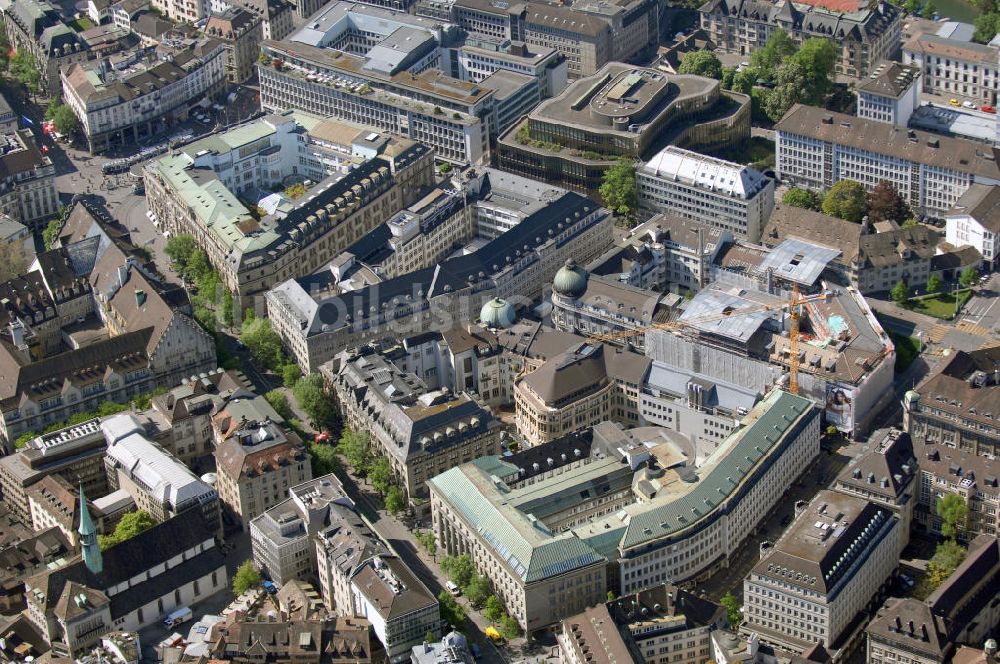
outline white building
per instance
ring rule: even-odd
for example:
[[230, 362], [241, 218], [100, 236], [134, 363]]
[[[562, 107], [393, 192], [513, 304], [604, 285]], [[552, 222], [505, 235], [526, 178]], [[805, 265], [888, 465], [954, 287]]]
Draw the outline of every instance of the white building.
[[182, 47], [163, 52], [159, 58], [131, 62], [116, 70], [104, 61], [74, 65], [62, 71], [62, 95], [79, 120], [81, 132], [86, 136], [90, 152], [102, 151], [114, 146], [133, 144], [159, 133], [185, 120], [190, 108], [222, 91], [226, 80], [226, 48], [222, 42], [208, 38], [199, 40], [188, 40]]
[[666, 212], [688, 218], [731, 233], [735, 236], [755, 243], [759, 240], [762, 228], [774, 205], [774, 181], [754, 169], [672, 146], [668, 146], [636, 171], [640, 208], [647, 214]]
[[540, 95], [543, 99], [559, 95], [568, 86], [568, 61], [556, 49], [507, 40], [494, 41], [481, 38], [469, 37], [463, 46], [456, 50], [458, 73], [460, 80], [479, 82], [498, 71], [504, 70], [529, 76], [538, 79]]
[[904, 44], [902, 51], [902, 63], [918, 67], [922, 72], [922, 91], [947, 97], [968, 98], [980, 104], [996, 105], [999, 78], [998, 67], [1000, 63], [1000, 50], [995, 46], [948, 38], [932, 34], [920, 34]]
[[946, 228], [946, 241], [956, 247], [970, 245], [976, 248], [982, 256], [984, 265], [992, 269], [996, 267], [1000, 258], [1000, 187], [973, 184], [957, 202], [954, 208], [945, 214]]
[[828, 652], [848, 651], [865, 635], [862, 630], [848, 630], [859, 614], [867, 613], [891, 577], [897, 565], [901, 526], [890, 510], [860, 498], [823, 490], [796, 517], [795, 522], [774, 546], [762, 548], [762, 557], [744, 581], [744, 620], [740, 631], [757, 634], [762, 642], [800, 654], [820, 643]]
[[58, 212], [59, 202], [55, 182], [56, 172], [52, 160], [40, 150], [31, 128], [0, 135], [0, 213], [19, 223], [32, 228], [40, 228]]
[[857, 96], [857, 117], [906, 127], [913, 112], [919, 105], [919, 80], [921, 72], [918, 67], [906, 66], [890, 61], [884, 61], [868, 76], [862, 79], [856, 86]]
[[949, 211], [973, 183], [1000, 184], [1000, 168], [991, 148], [975, 142], [907, 129], [796, 103], [776, 125], [776, 171], [783, 182], [823, 192], [842, 179], [856, 180], [870, 191], [882, 181], [890, 182], [916, 213], [939, 218]]

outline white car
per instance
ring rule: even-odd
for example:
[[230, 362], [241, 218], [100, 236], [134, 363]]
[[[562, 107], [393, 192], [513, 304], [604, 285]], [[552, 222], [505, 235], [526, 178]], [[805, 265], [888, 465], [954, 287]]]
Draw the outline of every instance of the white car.
[[969, 109], [975, 109], [977, 108], [976, 104], [970, 101], [965, 101], [961, 103], [963, 107]]

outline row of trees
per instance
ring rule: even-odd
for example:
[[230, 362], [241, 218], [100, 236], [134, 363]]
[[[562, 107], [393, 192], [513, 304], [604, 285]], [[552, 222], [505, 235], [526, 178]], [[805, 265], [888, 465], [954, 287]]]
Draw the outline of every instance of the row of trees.
[[787, 205], [821, 212], [859, 224], [867, 216], [872, 222], [885, 221], [893, 221], [904, 227], [916, 224], [909, 207], [905, 200], [890, 182], [884, 180], [879, 182], [871, 192], [867, 192], [862, 184], [853, 180], [840, 180], [833, 185], [825, 196], [806, 189], [793, 187], [785, 193], [782, 202]]
[[941, 534], [945, 539], [937, 544], [934, 555], [928, 563], [926, 573], [913, 593], [919, 598], [924, 598], [942, 584], [957, 568], [963, 561], [968, 550], [959, 543], [957, 538], [964, 530], [967, 517], [967, 507], [965, 501], [957, 494], [947, 494], [936, 501], [936, 512], [941, 520]]
[[[451, 582], [459, 586], [473, 608], [482, 611], [487, 620], [497, 625], [498, 632], [507, 640], [515, 639], [521, 633], [517, 621], [507, 613], [501, 601], [493, 591], [492, 583], [488, 577], [477, 573], [472, 558], [466, 554], [456, 556], [447, 556], [441, 562], [441, 568]], [[442, 594], [449, 594], [443, 591]]]
[[404, 493], [397, 484], [397, 479], [390, 462], [385, 456], [373, 454], [367, 433], [355, 432], [350, 426], [345, 426], [337, 445], [337, 452], [345, 458], [357, 477], [368, 479], [378, 494], [383, 498], [386, 510], [393, 514], [402, 513], [406, 508], [406, 499]]
[[[890, 292], [891, 299], [898, 305], [902, 306], [910, 297], [910, 286], [901, 279], [893, 287]], [[977, 269], [973, 266], [968, 266], [961, 273], [959, 277], [959, 282], [963, 287], [968, 288], [972, 286], [978, 281], [979, 275]], [[941, 277], [936, 274], [932, 274], [928, 279], [925, 288], [927, 294], [931, 295], [939, 294], [945, 291], [945, 283]]]

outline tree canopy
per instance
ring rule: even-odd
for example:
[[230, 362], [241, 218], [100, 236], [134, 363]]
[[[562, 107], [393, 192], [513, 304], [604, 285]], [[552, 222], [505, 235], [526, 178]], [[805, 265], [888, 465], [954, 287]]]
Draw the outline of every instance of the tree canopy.
[[[293, 394], [299, 406], [305, 411], [314, 427], [322, 429], [329, 427], [337, 417], [337, 413], [332, 397], [325, 392], [322, 376], [318, 374], [311, 374], [298, 379], [293, 388]], [[273, 333], [277, 345], [277, 335]]]
[[448, 576], [449, 580], [464, 589], [469, 585], [476, 573], [475, 567], [471, 557], [467, 554], [462, 554], [457, 556], [447, 556], [442, 560], [440, 565], [443, 572]]
[[622, 156], [609, 168], [605, 171], [602, 183], [599, 188], [599, 193], [606, 206], [616, 214], [626, 219], [629, 224], [634, 221], [638, 200], [638, 195], [635, 175], [636, 171], [634, 162], [631, 158]]
[[979, 278], [979, 273], [975, 266], [970, 265], [963, 269], [960, 275], [959, 280], [961, 285], [967, 288], [975, 285]]
[[132, 538], [158, 523], [155, 518], [147, 512], [139, 510], [126, 513], [120, 520], [111, 534], [99, 536], [99, 547], [103, 550]]
[[790, 61], [777, 70], [774, 87], [764, 98], [764, 110], [770, 120], [778, 122], [794, 104], [803, 100], [808, 81], [806, 68], [801, 64]]
[[819, 195], [812, 191], [804, 188], [792, 187], [785, 194], [782, 199], [782, 203], [795, 207], [817, 211], [822, 211], [822, 199]]
[[384, 501], [386, 510], [392, 514], [396, 515], [402, 512], [406, 509], [406, 499], [401, 489], [398, 486], [394, 485], [389, 488]]
[[718, 57], [710, 51], [704, 50], [692, 51], [683, 55], [681, 63], [678, 69], [678, 74], [689, 74], [702, 76], [717, 79], [721, 79], [723, 75], [723, 69], [722, 64]]
[[949, 493], [940, 498], [936, 504], [936, 511], [942, 521], [941, 526], [941, 531], [942, 535], [948, 538], [953, 539], [964, 529], [967, 515], [967, 506], [963, 498], [955, 494]]
[[232, 584], [234, 593], [239, 595], [261, 584], [261, 576], [259, 571], [251, 560], [245, 560], [238, 568], [234, 575]]
[[902, 305], [909, 298], [909, 289], [904, 281], [901, 278], [893, 287], [890, 292], [891, 299], [898, 305]]
[[806, 84], [803, 97], [797, 101], [820, 106], [832, 89], [833, 80], [838, 54], [837, 48], [830, 39], [819, 37], [813, 37], [804, 41], [795, 53], [790, 56], [783, 68], [793, 64], [798, 64], [803, 67], [806, 79]]
[[345, 425], [337, 445], [337, 451], [344, 456], [356, 475], [360, 477], [368, 477], [372, 461], [372, 456], [369, 446], [369, 439], [367, 434], [356, 431]]
[[940, 276], [936, 274], [932, 274], [928, 279], [926, 286], [926, 290], [928, 294], [933, 294], [940, 293], [943, 289], [944, 283]]
[[[266, 369], [274, 369], [283, 365], [283, 353], [278, 335], [273, 331], [270, 321], [265, 318], [257, 318], [244, 323], [240, 335], [240, 339], [250, 353], [255, 362]], [[299, 398], [296, 391], [296, 398]]]
[[796, 48], [793, 41], [786, 31], [779, 29], [773, 32], [763, 47], [753, 50], [750, 59], [750, 66], [755, 69], [761, 78], [769, 80], [773, 78], [776, 70], [786, 59], [794, 53]]
[[869, 218], [873, 221], [894, 221], [899, 224], [903, 224], [911, 215], [909, 207], [903, 198], [889, 181], [881, 180], [867, 196], [867, 211]]
[[827, 214], [856, 223], [861, 223], [867, 208], [867, 194], [864, 188], [860, 183], [853, 180], [840, 180], [833, 185], [825, 196], [823, 203], [823, 211]]
[[385, 496], [393, 485], [395, 478], [391, 464], [387, 458], [383, 456], [379, 456], [372, 465], [370, 471], [369, 478], [372, 484], [380, 496]]
[[720, 600], [720, 603], [726, 610], [728, 620], [732, 629], [737, 630], [742, 621], [743, 617], [740, 604], [737, 598], [731, 592], [727, 592]]
[[454, 628], [461, 628], [465, 623], [467, 616], [464, 607], [446, 590], [442, 590], [438, 596], [440, 614], [442, 619]]
[[985, 44], [991, 41], [1000, 31], [1000, 13], [994, 12], [989, 12], [976, 17], [974, 21], [975, 30], [974, 37], [974, 41]]

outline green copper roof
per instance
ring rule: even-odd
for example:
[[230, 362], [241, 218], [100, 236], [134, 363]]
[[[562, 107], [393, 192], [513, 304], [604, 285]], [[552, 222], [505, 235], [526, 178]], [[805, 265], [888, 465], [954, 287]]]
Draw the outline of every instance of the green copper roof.
[[605, 561], [604, 557], [570, 533], [554, 534], [540, 522], [512, 507], [505, 498], [508, 488], [495, 476], [486, 475], [478, 465], [468, 464], [448, 470], [428, 481], [477, 531], [520, 579], [530, 583]]

